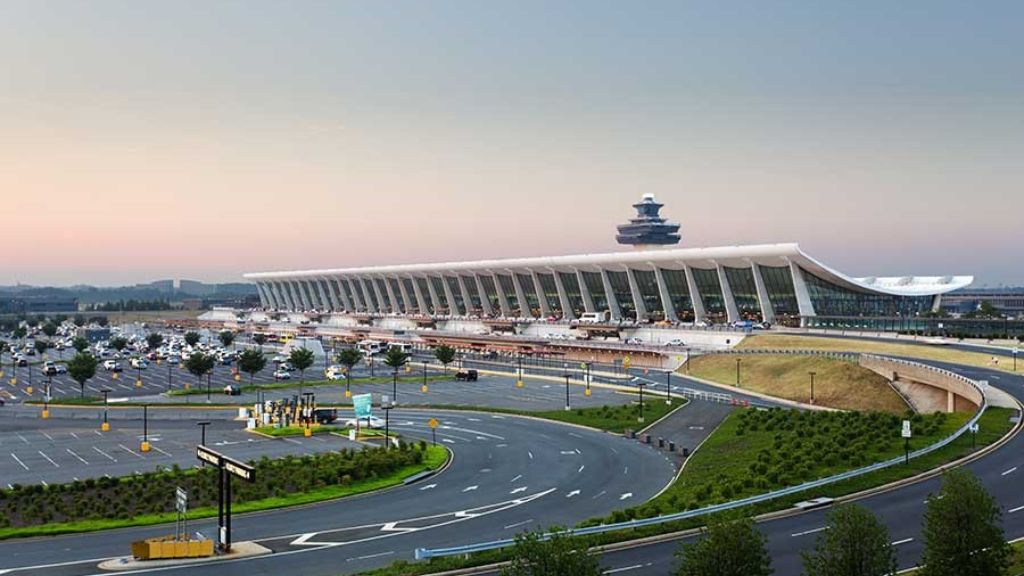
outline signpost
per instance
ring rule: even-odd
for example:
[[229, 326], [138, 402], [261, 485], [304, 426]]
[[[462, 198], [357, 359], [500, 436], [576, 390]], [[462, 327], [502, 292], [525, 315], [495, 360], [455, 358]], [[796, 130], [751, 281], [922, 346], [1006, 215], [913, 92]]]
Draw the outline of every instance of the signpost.
[[188, 492], [177, 486], [175, 494], [177, 518], [175, 528], [175, 539], [178, 541], [188, 541], [187, 511], [188, 505]]
[[968, 427], [972, 434], [972, 449], [976, 448], [976, 435], [979, 429], [979, 424], [975, 423]]
[[905, 464], [909, 464], [909, 440], [912, 436], [911, 426], [911, 422], [908, 420], [902, 420], [902, 426], [901, 435], [905, 441]]
[[436, 429], [439, 423], [437, 419], [432, 417], [428, 422], [428, 426], [429, 426], [432, 432], [432, 444], [436, 446]]
[[354, 413], [356, 421], [356, 436], [358, 437], [360, 422], [365, 419], [368, 423], [372, 413], [372, 394], [361, 394], [352, 396]]
[[218, 536], [220, 547], [223, 551], [229, 551], [231, 546], [231, 476], [235, 476], [252, 483], [255, 479], [255, 469], [251, 466], [226, 456], [204, 446], [200, 445], [197, 449], [197, 458], [202, 461], [218, 468]]

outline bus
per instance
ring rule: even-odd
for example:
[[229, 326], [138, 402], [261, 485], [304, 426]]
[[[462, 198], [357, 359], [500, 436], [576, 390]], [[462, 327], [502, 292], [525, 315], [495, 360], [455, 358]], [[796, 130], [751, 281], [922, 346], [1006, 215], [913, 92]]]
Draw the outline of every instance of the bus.
[[357, 344], [357, 348], [366, 356], [372, 356], [381, 353], [385, 346], [379, 341], [366, 339], [361, 341]]
[[390, 342], [387, 346], [389, 350], [392, 349], [397, 349], [404, 353], [408, 354], [412, 353], [413, 349], [413, 345], [408, 342]]

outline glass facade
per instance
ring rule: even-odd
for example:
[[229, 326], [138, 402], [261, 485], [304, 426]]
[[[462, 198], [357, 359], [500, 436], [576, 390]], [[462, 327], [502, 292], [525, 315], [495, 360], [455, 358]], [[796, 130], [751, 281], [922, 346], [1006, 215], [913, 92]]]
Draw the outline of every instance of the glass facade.
[[660, 269], [661, 273], [669, 293], [675, 311], [677, 316], [681, 321], [687, 322], [691, 322], [695, 319], [692, 301], [689, 293], [689, 289], [684, 270]]
[[623, 318], [634, 320], [636, 319], [636, 312], [635, 305], [632, 298], [632, 292], [630, 288], [627, 273], [623, 272], [609, 271], [605, 270], [617, 301]]
[[399, 284], [398, 280], [394, 278], [387, 278], [386, 281], [390, 289], [389, 296], [393, 295], [394, 302], [393, 303], [396, 308], [395, 312], [405, 313], [407, 309]]
[[931, 311], [934, 296], [896, 296], [883, 294], [859, 292], [837, 286], [801, 269], [816, 315], [821, 316], [913, 316]]
[[726, 318], [726, 310], [719, 280], [717, 270], [713, 269], [708, 269], [692, 268], [694, 279], [703, 302], [708, 319], [714, 322], [723, 322]]
[[379, 312], [382, 308], [381, 304], [377, 299], [372, 286], [372, 280], [368, 281], [360, 278], [359, 283], [362, 289], [373, 309]]
[[563, 316], [561, 303], [558, 294], [557, 286], [553, 274], [537, 273], [536, 276], [539, 282], [541, 290], [548, 305], [549, 309], [554, 316], [560, 318]]
[[444, 279], [450, 289], [454, 302], [452, 302], [452, 314], [461, 315], [467, 314], [461, 291], [456, 277], [445, 276]]
[[435, 310], [435, 314], [449, 314], [449, 304], [447, 301], [442, 278], [438, 276], [429, 276], [430, 286], [434, 290], [430, 293], [432, 297], [436, 298]]
[[664, 320], [665, 316], [654, 271], [638, 270], [632, 270], [637, 286], [641, 294], [649, 319], [653, 321], [657, 321]]
[[799, 309], [791, 274], [789, 267], [776, 267], [758, 266], [774, 312], [776, 316], [776, 322], [789, 326], [799, 325]]
[[407, 310], [411, 313], [421, 313], [418, 302], [415, 295], [415, 290], [412, 279], [408, 278], [401, 278], [402, 285], [405, 289], [405, 295], [407, 295], [409, 300], [406, 304], [407, 306]]
[[356, 298], [365, 310], [369, 310], [369, 302], [364, 293], [362, 284], [358, 278], [350, 279], [351, 286], [355, 293]]
[[725, 274], [741, 319], [759, 321], [763, 320], [752, 268], [742, 268], [724, 267]]
[[600, 274], [595, 272], [580, 271], [588, 291], [590, 293], [596, 312], [602, 312], [610, 310], [602, 279]]
[[377, 289], [377, 293], [380, 293], [381, 305], [382, 312], [393, 311], [388, 293], [382, 279], [376, 278], [371, 279]]
[[434, 309], [433, 303], [430, 297], [430, 294], [426, 279], [422, 277], [416, 277], [415, 280], [416, 285], [427, 309], [421, 312], [428, 315], [436, 313]]
[[461, 281], [465, 287], [470, 300], [467, 306], [469, 308], [468, 313], [478, 315], [483, 314], [481, 299], [476, 283], [475, 278], [470, 276], [460, 276]]
[[500, 306], [500, 302], [493, 277], [488, 275], [480, 275], [479, 278], [483, 287], [486, 297], [494, 314], [499, 315], [503, 312]]
[[517, 272], [516, 276], [521, 288], [522, 288], [527, 304], [529, 315], [536, 317], [542, 317], [534, 282], [530, 275]]
[[513, 282], [510, 276], [502, 274], [497, 274], [499, 286], [510, 308], [509, 314], [516, 317], [520, 312], [519, 302], [515, 291]]
[[571, 272], [558, 272], [561, 281], [570, 305], [577, 318], [581, 316], [585, 311], [585, 306], [576, 274]]

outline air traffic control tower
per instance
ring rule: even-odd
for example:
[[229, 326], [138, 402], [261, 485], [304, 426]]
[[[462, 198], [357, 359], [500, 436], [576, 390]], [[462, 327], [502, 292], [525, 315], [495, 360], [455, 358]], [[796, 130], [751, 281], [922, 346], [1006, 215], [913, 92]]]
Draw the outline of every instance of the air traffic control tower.
[[639, 203], [633, 205], [637, 212], [636, 217], [631, 219], [628, 224], [619, 225], [616, 239], [619, 244], [630, 245], [638, 249], [643, 249], [678, 244], [681, 238], [679, 232], [680, 224], [667, 222], [665, 218], [659, 217], [659, 212], [663, 205], [657, 202], [653, 194], [645, 194]]

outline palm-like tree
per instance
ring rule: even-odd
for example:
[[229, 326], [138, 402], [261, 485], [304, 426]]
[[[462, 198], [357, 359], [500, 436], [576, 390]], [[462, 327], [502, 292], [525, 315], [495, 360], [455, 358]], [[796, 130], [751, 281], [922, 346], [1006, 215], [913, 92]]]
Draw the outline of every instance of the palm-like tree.
[[299, 392], [301, 396], [304, 381], [304, 371], [313, 365], [314, 361], [314, 353], [310, 350], [306, 348], [295, 348], [290, 352], [288, 361], [294, 368], [300, 371], [300, 385]]
[[389, 348], [385, 354], [384, 364], [393, 369], [393, 402], [397, 405], [397, 377], [399, 369], [405, 365], [410, 355], [398, 348]]
[[347, 348], [340, 351], [335, 357], [336, 361], [345, 367], [346, 383], [346, 388], [345, 397], [351, 397], [350, 385], [351, 379], [351, 373], [354, 366], [362, 360], [362, 353], [358, 350], [354, 348]]
[[445, 374], [447, 374], [447, 365], [451, 363], [455, 360], [456, 350], [449, 346], [445, 345], [437, 346], [434, 351], [435, 358], [443, 365]]

